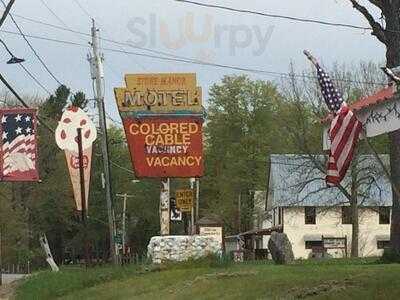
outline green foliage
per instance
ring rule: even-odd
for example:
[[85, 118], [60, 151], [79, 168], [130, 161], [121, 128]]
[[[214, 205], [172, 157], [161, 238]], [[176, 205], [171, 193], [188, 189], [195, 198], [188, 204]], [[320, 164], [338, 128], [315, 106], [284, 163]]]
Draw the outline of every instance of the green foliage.
[[86, 99], [86, 95], [82, 92], [78, 91], [80, 92], [76, 92], [71, 98], [71, 105], [76, 107], [85, 108], [86, 108], [88, 103], [88, 99]]
[[202, 183], [202, 208], [219, 215], [223, 218], [228, 232], [237, 231], [237, 209], [238, 197], [240, 193], [242, 200], [242, 224], [250, 226], [252, 215], [252, 193], [256, 190], [266, 190], [266, 184], [268, 155], [272, 153], [290, 153], [293, 149], [282, 129], [280, 120], [284, 111], [290, 114], [290, 108], [279, 93], [276, 85], [269, 82], [259, 81], [254, 81], [245, 76], [225, 76], [220, 84], [216, 84], [211, 87], [207, 119], [205, 131], [205, 143], [206, 173]]
[[384, 263], [400, 263], [400, 252], [392, 248], [387, 248], [383, 250], [385, 251], [384, 252], [381, 258], [381, 261]]
[[50, 96], [43, 104], [41, 107], [41, 112], [42, 110], [43, 114], [55, 120], [59, 120], [61, 118], [62, 112], [66, 105], [67, 105], [69, 94], [70, 96], [70, 89], [65, 86], [66, 85], [61, 85], [56, 89], [55, 94]]
[[400, 289], [400, 280], [398, 274], [400, 270], [400, 264], [369, 264], [360, 259], [345, 260], [331, 260], [329, 265], [324, 261], [312, 264], [303, 261], [294, 265], [280, 266], [269, 264], [233, 264], [223, 268], [217, 267], [212, 267], [203, 261], [172, 265], [168, 266], [142, 266], [122, 268], [101, 267], [88, 269], [64, 268], [58, 273], [42, 272], [30, 277], [18, 287], [16, 299], [157, 299], [161, 298], [166, 299], [299, 299], [311, 297], [318, 299], [397, 299]]

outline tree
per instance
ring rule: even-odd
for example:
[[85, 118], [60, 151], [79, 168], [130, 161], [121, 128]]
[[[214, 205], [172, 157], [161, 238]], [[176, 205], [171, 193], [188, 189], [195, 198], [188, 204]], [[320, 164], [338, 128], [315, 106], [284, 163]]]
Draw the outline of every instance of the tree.
[[[202, 202], [202, 209], [221, 215], [229, 232], [249, 229], [253, 215], [253, 190], [266, 190], [265, 182], [267, 171], [267, 157], [269, 153], [290, 151], [285, 136], [282, 131], [276, 124], [279, 117], [279, 111], [284, 102], [278, 91], [277, 86], [271, 83], [257, 80], [254, 81], [245, 76], [225, 76], [219, 84], [214, 84], [210, 90], [208, 114], [205, 130], [205, 176], [202, 182], [202, 197], [206, 202]], [[241, 197], [240, 216], [238, 211], [239, 197]], [[243, 226], [239, 229], [240, 222]]]
[[[301, 80], [292, 75], [283, 87], [283, 95], [289, 103], [282, 115], [280, 122], [297, 149], [296, 153], [301, 153], [299, 166], [294, 167], [293, 172], [297, 181], [291, 185], [299, 194], [294, 201], [299, 202], [305, 201], [307, 197], [317, 194], [323, 195], [327, 188], [325, 184], [326, 164], [326, 157], [321, 150], [320, 135], [323, 127], [320, 122], [328, 113], [327, 109], [321, 94], [318, 82], [308, 79], [313, 77], [313, 73], [307, 74]], [[359, 253], [359, 226], [358, 207], [364, 205], [365, 202], [379, 204], [381, 199], [372, 200], [376, 195], [372, 192], [380, 188], [381, 182], [379, 178], [383, 176], [383, 170], [373, 161], [373, 156], [367, 154], [369, 149], [360, 141], [346, 179], [333, 192], [325, 193], [325, 198], [336, 194], [334, 201], [329, 203], [333, 199], [325, 199], [325, 205], [349, 204], [351, 210], [352, 232], [351, 255], [356, 258]], [[383, 75], [377, 66], [371, 63], [361, 63], [356, 67], [352, 67], [350, 73], [345, 66], [336, 66], [331, 73], [336, 80], [335, 85], [339, 87], [348, 103], [358, 99], [366, 93], [371, 93], [375, 90], [366, 83], [379, 80]], [[387, 144], [383, 136], [374, 141], [380, 149], [384, 149]], [[309, 192], [304, 194], [304, 190]]]
[[[385, 24], [381, 25], [373, 15], [372, 10], [362, 5], [356, 0], [349, 0], [355, 9], [360, 12], [369, 23], [372, 29], [372, 33], [379, 41], [385, 45], [386, 49], [386, 67], [392, 68], [400, 65], [400, 0], [369, 0], [367, 1], [381, 11], [381, 16]], [[396, 187], [400, 187], [400, 129], [388, 134], [390, 141], [390, 153], [391, 179]], [[391, 229], [391, 249], [400, 256], [400, 197], [392, 188], [392, 196], [393, 202], [392, 206]]]

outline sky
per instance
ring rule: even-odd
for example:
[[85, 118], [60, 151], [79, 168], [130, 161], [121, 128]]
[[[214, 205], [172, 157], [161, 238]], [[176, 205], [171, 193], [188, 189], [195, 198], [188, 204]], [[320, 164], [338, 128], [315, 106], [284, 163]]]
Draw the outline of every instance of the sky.
[[[201, 65], [189, 64], [109, 51], [110, 47], [115, 50], [158, 55], [143, 49], [144, 48], [214, 63], [286, 73], [289, 69], [289, 64], [293, 63], [298, 72], [311, 67], [301, 51], [308, 49], [329, 68], [335, 62], [350, 64], [365, 61], [383, 62], [385, 58], [384, 48], [368, 31], [297, 22], [194, 6], [171, 0], [17, 0], [11, 13], [90, 34], [91, 18], [95, 19], [101, 37], [131, 44], [142, 49], [133, 48], [126, 45], [120, 46], [103, 40], [102, 44], [105, 62], [105, 100], [107, 113], [114, 119], [119, 119], [112, 88], [124, 86], [123, 77], [128, 73], [185, 72], [196, 73], [198, 82], [205, 92], [203, 101], [207, 104], [208, 90], [212, 84], [219, 82], [224, 75], [245, 73], [255, 79], [268, 80], [280, 80], [277, 76], [250, 73]], [[87, 57], [89, 37], [31, 22], [15, 16], [17, 22], [26, 34], [74, 42], [82, 45], [70, 45], [41, 40], [27, 37], [32, 45], [54, 75], [74, 91], [83, 90], [89, 98], [93, 98], [92, 83]], [[353, 9], [349, 0], [274, 0], [214, 1], [197, 0], [200, 2], [250, 10], [368, 27], [367, 23], [359, 13]], [[59, 86], [39, 62], [21, 36], [0, 32], [0, 36], [17, 57], [23, 57], [26, 61], [25, 65], [48, 90], [53, 91]], [[6, 51], [0, 45], [1, 71], [21, 95], [39, 95], [45, 97], [46, 93], [24, 73], [19, 66], [5, 64], [9, 57]], [[2, 29], [16, 32], [17, 28], [8, 18]], [[360, 1], [361, 4], [367, 5], [367, 1]], [[379, 12], [373, 11], [376, 17]]]

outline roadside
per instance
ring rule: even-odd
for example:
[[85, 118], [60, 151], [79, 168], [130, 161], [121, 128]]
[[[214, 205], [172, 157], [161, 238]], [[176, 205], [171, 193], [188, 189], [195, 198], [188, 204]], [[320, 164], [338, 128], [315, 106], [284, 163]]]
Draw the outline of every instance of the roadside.
[[2, 279], [3, 285], [0, 286], [0, 300], [6, 300], [11, 299], [20, 279], [21, 279], [26, 275], [16, 274], [2, 274]]

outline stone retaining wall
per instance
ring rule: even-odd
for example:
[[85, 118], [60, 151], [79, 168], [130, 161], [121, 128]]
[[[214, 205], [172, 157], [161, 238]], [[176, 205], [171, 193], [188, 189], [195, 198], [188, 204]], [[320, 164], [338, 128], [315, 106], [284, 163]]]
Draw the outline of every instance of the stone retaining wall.
[[151, 258], [153, 263], [161, 263], [165, 261], [185, 261], [191, 258], [196, 259], [213, 254], [219, 255], [222, 253], [221, 244], [219, 241], [211, 237], [195, 235], [193, 236], [158, 236], [152, 237], [148, 246], [147, 256]]

